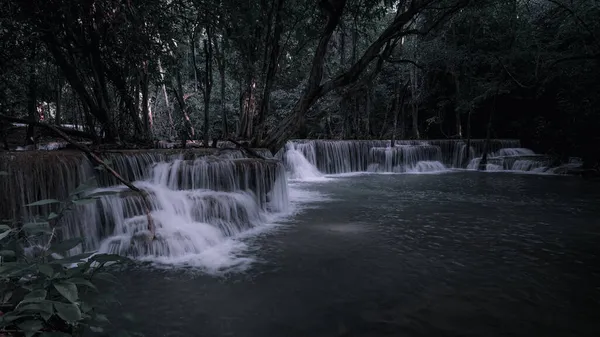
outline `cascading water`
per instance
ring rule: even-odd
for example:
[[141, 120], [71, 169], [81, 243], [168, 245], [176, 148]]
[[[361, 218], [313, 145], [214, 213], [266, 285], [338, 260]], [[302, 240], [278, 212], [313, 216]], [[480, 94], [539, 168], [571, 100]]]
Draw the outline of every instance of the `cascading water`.
[[[35, 214], [48, 214], [54, 210], [51, 205], [28, 208], [22, 205], [41, 199], [51, 198], [65, 199], [76, 186], [94, 175], [100, 187], [96, 191], [114, 191], [113, 195], [104, 195], [94, 204], [77, 206], [75, 211], [66, 215], [62, 220], [65, 225], [64, 238], [83, 237], [85, 242], [79, 250], [113, 253], [166, 264], [184, 264], [200, 266], [212, 270], [244, 264], [248, 260], [237, 255], [245, 246], [237, 237], [274, 220], [277, 216], [290, 211], [287, 178], [292, 180], [294, 198], [305, 203], [304, 190], [295, 188], [302, 181], [330, 180], [326, 176], [332, 174], [363, 172], [429, 173], [446, 171], [450, 168], [462, 168], [467, 161], [469, 169], [477, 169], [486, 141], [473, 139], [468, 150], [465, 142], [452, 140], [397, 141], [392, 148], [389, 141], [374, 140], [359, 141], [299, 140], [289, 142], [273, 159], [259, 160], [246, 158], [242, 151], [224, 148], [218, 149], [127, 151], [105, 155], [117, 172], [147, 193], [151, 204], [151, 215], [155, 223], [155, 238], [151, 242], [145, 207], [140, 196], [121, 185], [108, 172], [95, 172], [83, 155], [67, 151], [58, 155], [49, 151], [28, 157], [10, 154], [0, 164], [0, 170], [9, 171], [9, 178], [0, 180], [0, 187], [12, 197], [0, 199], [0, 215], [29, 219]], [[549, 158], [520, 147], [519, 141], [493, 139], [489, 144], [488, 171], [507, 170], [537, 172], [546, 172], [550, 164]], [[270, 152], [258, 149], [259, 154], [266, 158], [273, 158]]]
[[[506, 148], [502, 148], [489, 154], [486, 170], [491, 171], [502, 171], [525, 172], [539, 173], [550, 172], [551, 160], [549, 157], [537, 154], [530, 149], [517, 147], [510, 147]], [[478, 157], [471, 160], [466, 169], [477, 170], [482, 158]]]
[[119, 186], [107, 188], [119, 193], [101, 197], [98, 205], [88, 206], [82, 214], [86, 218], [97, 217], [85, 225], [89, 227], [97, 223], [100, 227], [87, 239], [88, 249], [97, 249], [101, 252], [131, 256], [139, 259], [171, 264], [183, 263], [200, 266], [210, 269], [228, 267], [241, 262], [234, 256], [243, 244], [231, 239], [244, 232], [272, 220], [276, 214], [282, 214], [288, 210], [287, 185], [284, 168], [280, 162], [272, 160], [200, 158], [193, 160], [178, 159], [150, 164], [144, 179], [136, 181], [134, 185], [148, 192], [152, 208], [151, 215], [154, 221], [155, 238], [151, 240], [144, 206], [140, 196]]
[[[395, 142], [395, 146], [391, 147], [390, 141], [377, 140], [295, 140], [288, 143], [285, 151], [280, 151], [276, 157], [285, 161], [288, 168], [295, 165], [291, 163], [292, 158], [287, 158], [287, 153], [291, 151], [295, 161], [302, 160], [296, 158], [300, 152], [306, 161], [315, 167], [323, 174], [336, 174], [356, 172], [374, 172], [417, 173], [438, 172], [462, 168], [477, 169], [486, 144], [486, 140], [480, 139], [472, 139], [468, 148], [465, 140], [401, 140]], [[499, 140], [493, 139], [488, 142], [488, 162], [486, 166], [488, 171], [512, 171], [549, 172], [550, 161], [547, 156], [539, 155], [528, 149], [521, 148], [519, 140]]]
[[[322, 179], [323, 175], [305, 156], [304, 153], [312, 160], [315, 161], [315, 155], [310, 146], [306, 146], [306, 144], [298, 144], [288, 143], [286, 146], [284, 162], [290, 179], [306, 181]], [[303, 154], [296, 146], [306, 150]]]
[[[272, 222], [290, 211], [286, 173], [282, 162], [272, 159], [261, 160], [245, 158], [240, 151], [200, 150], [169, 150], [129, 152], [107, 154], [107, 159], [119, 174], [147, 193], [154, 225], [155, 238], [151, 241], [145, 206], [140, 195], [115, 182], [115, 178], [104, 172], [95, 172], [85, 156], [73, 152], [37, 154], [33, 156], [21, 154], [10, 160], [15, 163], [23, 159], [33, 171], [20, 170], [10, 164], [0, 168], [9, 172], [8, 178], [0, 180], [6, 189], [22, 196], [14, 202], [22, 206], [1, 209], [7, 216], [30, 218], [30, 214], [47, 214], [56, 210], [49, 206], [27, 208], [22, 205], [46, 198], [64, 199], [82, 182], [94, 176], [100, 187], [91, 193], [113, 191], [113, 193], [99, 197], [96, 203], [76, 206], [73, 212], [68, 212], [61, 221], [63, 225], [62, 238], [82, 237], [85, 243], [70, 252], [95, 251], [125, 255], [138, 259], [167, 264], [187, 264], [214, 271], [224, 268], [246, 265], [249, 259], [238, 256], [245, 244], [238, 237]], [[258, 151], [266, 157], [273, 157], [263, 151]], [[205, 156], [211, 151], [219, 156]]]

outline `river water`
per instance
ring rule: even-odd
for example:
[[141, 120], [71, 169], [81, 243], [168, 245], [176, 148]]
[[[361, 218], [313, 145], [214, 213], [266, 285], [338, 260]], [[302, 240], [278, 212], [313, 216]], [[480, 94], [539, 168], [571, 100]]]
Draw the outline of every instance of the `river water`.
[[451, 172], [439, 174], [362, 174], [325, 179], [321, 182], [291, 183], [293, 200], [301, 201], [298, 214], [268, 231], [244, 239], [246, 256], [254, 261], [247, 270], [210, 275], [190, 269], [157, 269], [141, 266], [118, 276], [125, 284], [119, 298], [123, 305], [117, 312], [129, 312], [135, 315], [135, 324], [115, 317], [115, 325], [143, 333], [147, 336], [329, 337], [358, 336], [598, 336], [600, 332], [600, 229], [599, 186], [570, 177], [501, 173]]

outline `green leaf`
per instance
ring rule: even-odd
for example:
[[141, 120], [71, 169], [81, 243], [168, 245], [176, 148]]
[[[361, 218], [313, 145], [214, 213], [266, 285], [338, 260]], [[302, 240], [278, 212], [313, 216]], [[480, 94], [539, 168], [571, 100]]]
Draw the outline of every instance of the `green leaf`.
[[94, 278], [117, 284], [119, 281], [116, 277], [111, 274], [107, 273], [96, 273], [95, 275], [94, 273]]
[[41, 221], [39, 222], [35, 222], [25, 223], [22, 228], [27, 230], [30, 231], [34, 231], [45, 230], [49, 229], [49, 222], [45, 221]]
[[11, 227], [7, 225], [0, 225], [0, 231], [4, 231], [11, 230]]
[[41, 321], [37, 320], [28, 320], [21, 323], [17, 324], [18, 327], [23, 330], [26, 334], [26, 336], [31, 336], [34, 334], [27, 334], [29, 333], [33, 333], [37, 332], [44, 327]]
[[38, 267], [39, 272], [45, 275], [50, 278], [54, 275], [54, 270], [52, 266], [48, 264], [39, 264]]
[[77, 285], [82, 285], [86, 286], [95, 290], [97, 290], [96, 286], [91, 282], [88, 280], [81, 278], [73, 278], [69, 279], [70, 282]]
[[0, 240], [1, 240], [7, 237], [12, 231], [13, 230], [8, 229], [10, 230], [3, 231], [5, 232], [0, 233]]
[[47, 220], [52, 220], [58, 217], [58, 214], [54, 212], [52, 212], [48, 215]]
[[59, 317], [68, 322], [75, 322], [79, 321], [82, 317], [81, 311], [78, 306], [72, 303], [53, 302], [55, 310], [56, 310]]
[[0, 327], [3, 324], [7, 325], [5, 324], [12, 322], [21, 318], [28, 317], [27, 315], [18, 315], [13, 311], [14, 312], [10, 312], [2, 316], [0, 316]]
[[16, 255], [14, 251], [10, 250], [1, 250], [0, 252], [0, 256], [7, 257], [12, 257]]
[[96, 192], [91, 194], [86, 197], [91, 198], [98, 198], [104, 196], [108, 196], [115, 195], [119, 193], [119, 191], [99, 191], [101, 192]]
[[90, 326], [90, 330], [93, 332], [98, 333], [100, 333], [104, 331], [105, 330], [101, 327]]
[[47, 291], [44, 289], [35, 289], [24, 296], [24, 300], [21, 302], [25, 302], [25, 300], [28, 300], [28, 302], [37, 302], [41, 301], [45, 299], [47, 295]]
[[96, 254], [90, 259], [99, 263], [114, 262], [122, 262], [129, 261], [129, 259], [125, 257], [115, 254]]
[[78, 293], [77, 286], [74, 284], [69, 282], [63, 281], [64, 282], [59, 282], [53, 284], [56, 290], [68, 300], [73, 303], [77, 301], [78, 299]]
[[17, 308], [19, 312], [31, 311], [38, 313], [47, 313], [51, 315], [52, 315], [54, 311], [53, 310], [52, 302], [48, 301], [41, 301], [43, 302], [35, 303], [31, 303], [17, 306]]
[[9, 175], [8, 172], [2, 171], [0, 171], [0, 176], [8, 176]]
[[83, 242], [81, 238], [71, 238], [73, 239], [69, 239], [62, 241], [53, 243], [50, 248], [51, 251], [60, 253], [62, 252], [66, 252], [74, 248]]
[[3, 294], [1, 298], [0, 296], [0, 303], [6, 303], [11, 299], [13, 292], [11, 291], [8, 292]]
[[39, 206], [51, 204], [60, 203], [60, 201], [55, 199], [42, 199], [44, 200], [36, 201], [36, 202], [25, 205], [26, 206]]
[[96, 200], [92, 198], [84, 198], [80, 199], [72, 200], [73, 204], [78, 205], [82, 205], [91, 204], [96, 202]]
[[65, 257], [66, 258], [52, 260], [50, 263], [53, 264], [58, 264], [60, 265], [77, 263], [82, 262], [86, 259], [87, 259], [95, 253], [82, 253], [84, 254], [73, 255], [75, 256]]
[[95, 321], [102, 323], [109, 323], [109, 320], [106, 315], [98, 313], [97, 313], [94, 318]]
[[74, 190], [70, 192], [70, 194], [71, 196], [79, 194], [93, 187], [94, 187], [93, 182], [95, 181], [95, 177], [92, 177], [85, 182], [81, 184]]

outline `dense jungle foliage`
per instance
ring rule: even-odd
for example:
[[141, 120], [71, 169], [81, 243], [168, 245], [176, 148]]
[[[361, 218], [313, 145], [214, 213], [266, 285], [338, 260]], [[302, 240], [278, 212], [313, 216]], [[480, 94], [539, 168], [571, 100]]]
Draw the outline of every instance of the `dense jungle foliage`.
[[[485, 138], [489, 130], [491, 137], [521, 139], [524, 146], [561, 157], [580, 156], [591, 166], [600, 158], [597, 132], [599, 114], [600, 4], [597, 0], [405, 0], [401, 1], [343, 0], [300, 1], [296, 0], [225, 1], [219, 0], [90, 0], [76, 1], [56, 0], [37, 2], [19, 0], [8, 2], [0, 10], [0, 67], [3, 79], [0, 83], [0, 111], [4, 148], [10, 148], [15, 127], [8, 122], [39, 121], [79, 127], [69, 129], [71, 135], [90, 138], [96, 142], [124, 142], [147, 143], [160, 139], [184, 140], [243, 139], [276, 150], [290, 138]], [[20, 142], [35, 142], [33, 126]]]

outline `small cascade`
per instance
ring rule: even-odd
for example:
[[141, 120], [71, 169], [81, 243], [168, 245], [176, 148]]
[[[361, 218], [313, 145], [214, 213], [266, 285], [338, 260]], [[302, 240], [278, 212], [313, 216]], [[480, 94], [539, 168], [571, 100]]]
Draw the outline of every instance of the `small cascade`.
[[[503, 160], [500, 158], [488, 158], [487, 161], [486, 167], [485, 171], [502, 171], [503, 169]], [[481, 161], [481, 158], [473, 158], [469, 163], [467, 167], [468, 170], [477, 170], [479, 169], [479, 165]]]
[[[547, 156], [536, 154], [531, 149], [516, 147], [511, 147], [509, 148], [503, 148], [491, 153], [488, 158], [488, 165], [486, 170], [493, 171], [502, 171], [525, 172], [541, 173], [548, 172], [551, 165], [551, 159]], [[478, 157], [471, 160], [467, 168], [471, 170], [477, 170], [482, 157]]]
[[[401, 140], [395, 141], [395, 146], [391, 147], [390, 141], [386, 140], [294, 140], [289, 142], [288, 149], [293, 149], [301, 152], [307, 161], [324, 174], [335, 174], [355, 172], [413, 172], [420, 161], [431, 162], [439, 162], [435, 169], [436, 172], [442, 165], [446, 168], [464, 168], [472, 159], [482, 155], [486, 141], [482, 139], [472, 139], [468, 148], [465, 140]], [[488, 145], [489, 151], [494, 152], [506, 148], [520, 148], [519, 140], [491, 140]], [[285, 160], [284, 151], [280, 151], [276, 157]]]
[[447, 171], [447, 169], [441, 162], [437, 161], [420, 161], [415, 165], [406, 171], [409, 173], [427, 173], [442, 172]]
[[367, 171], [376, 172], [424, 172], [419, 170], [432, 167], [422, 163], [436, 163], [435, 167], [445, 169], [445, 166], [440, 162], [441, 158], [441, 151], [439, 147], [428, 145], [400, 145], [393, 147], [375, 147], [370, 149], [370, 163]]
[[483, 139], [472, 139], [468, 148], [466, 140], [400, 140], [395, 142], [395, 146], [391, 147], [388, 140], [295, 140], [288, 143], [287, 150], [277, 153], [277, 158], [289, 162], [285, 155], [289, 150], [301, 152], [306, 160], [324, 174], [335, 174], [355, 172], [373, 172], [382, 173], [386, 172], [403, 173], [437, 172], [453, 169], [466, 168], [470, 170], [477, 170], [487, 143], [489, 153], [486, 168], [490, 171], [547, 172], [555, 172], [550, 170], [551, 160], [547, 156], [535, 154], [531, 149], [521, 148], [519, 140], [509, 140], [493, 139], [488, 142]]
[[286, 146], [284, 162], [290, 179], [306, 181], [313, 180], [317, 180], [323, 177], [323, 174], [312, 164], [310, 160], [316, 161], [315, 153], [312, 151], [313, 147], [302, 144], [297, 145], [301, 149], [296, 149], [296, 145], [289, 142]]
[[497, 157], [516, 156], [524, 156], [537, 155], [532, 150], [525, 148], [503, 148], [492, 154], [493, 157]]

